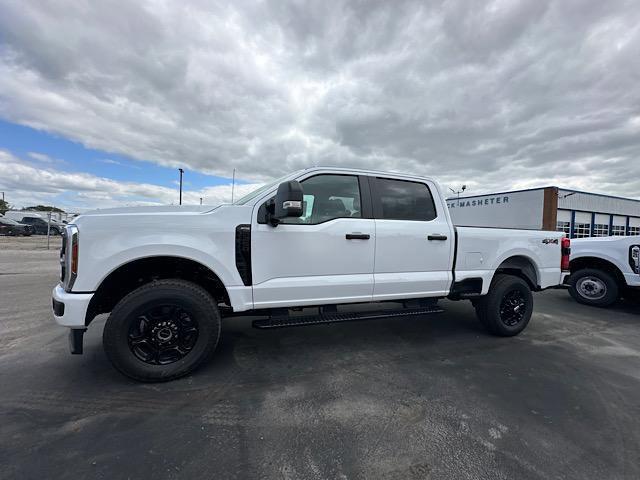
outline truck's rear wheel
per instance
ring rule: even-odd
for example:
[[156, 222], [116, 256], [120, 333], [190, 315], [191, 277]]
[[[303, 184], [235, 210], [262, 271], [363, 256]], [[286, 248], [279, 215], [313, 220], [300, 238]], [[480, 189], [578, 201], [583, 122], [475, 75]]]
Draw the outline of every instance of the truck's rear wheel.
[[577, 302], [588, 305], [601, 307], [605, 307], [614, 303], [619, 298], [619, 289], [616, 279], [611, 275], [603, 270], [591, 268], [583, 268], [572, 273], [569, 279], [569, 293]]
[[478, 318], [490, 333], [500, 336], [513, 336], [519, 334], [528, 325], [533, 309], [533, 297], [529, 285], [522, 278], [510, 275], [497, 274], [492, 281], [489, 292], [478, 300], [475, 307]]
[[196, 284], [181, 280], [159, 280], [143, 286], [130, 293], [118, 303], [109, 316], [103, 332], [103, 345], [107, 356], [115, 368], [124, 374], [139, 381], [150, 382], [168, 381], [188, 374], [210, 357], [217, 345], [221, 328], [221, 321], [217, 306], [209, 294]]

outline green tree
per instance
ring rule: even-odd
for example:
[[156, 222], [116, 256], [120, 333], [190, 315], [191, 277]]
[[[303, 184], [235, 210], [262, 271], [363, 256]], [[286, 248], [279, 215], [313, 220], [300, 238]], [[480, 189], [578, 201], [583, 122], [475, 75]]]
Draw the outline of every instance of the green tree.
[[25, 211], [32, 211], [47, 212], [51, 212], [66, 213], [65, 211], [59, 208], [53, 206], [39, 205], [35, 205], [37, 206], [32, 206], [23, 208], [22, 210]]
[[6, 211], [11, 209], [11, 207], [9, 203], [4, 200], [0, 199], [0, 213], [4, 214]]

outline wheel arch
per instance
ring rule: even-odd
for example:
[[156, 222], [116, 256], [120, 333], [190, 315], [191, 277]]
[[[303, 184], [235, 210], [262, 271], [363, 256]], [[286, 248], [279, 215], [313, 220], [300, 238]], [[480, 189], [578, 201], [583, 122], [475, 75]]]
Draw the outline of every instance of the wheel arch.
[[526, 281], [529, 286], [532, 290], [539, 290], [539, 279], [537, 270], [534, 262], [529, 256], [518, 254], [509, 257], [503, 260], [496, 269], [494, 273], [494, 277], [498, 274], [507, 274], [519, 277]]
[[197, 261], [183, 257], [175, 256], [150, 256], [129, 261], [112, 270], [101, 282], [90, 301], [85, 318], [85, 325], [89, 325], [96, 315], [110, 312], [121, 299], [135, 289], [156, 280], [174, 278], [190, 281], [204, 288], [222, 308], [231, 308], [231, 303], [227, 289], [219, 276], [208, 267]]
[[582, 269], [589, 268], [602, 270], [614, 276], [620, 287], [626, 286], [626, 282], [623, 274], [617, 265], [610, 261], [599, 257], [591, 256], [582, 256], [571, 260], [570, 261], [570, 269], [571, 275]]

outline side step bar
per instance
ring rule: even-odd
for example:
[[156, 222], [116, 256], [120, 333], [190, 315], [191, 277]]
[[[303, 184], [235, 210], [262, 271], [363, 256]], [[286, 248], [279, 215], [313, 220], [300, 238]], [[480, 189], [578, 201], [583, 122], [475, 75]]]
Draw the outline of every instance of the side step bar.
[[407, 308], [395, 310], [389, 310], [369, 312], [347, 312], [339, 313], [335, 311], [324, 311], [321, 309], [319, 315], [291, 316], [286, 313], [272, 315], [266, 319], [259, 319], [252, 322], [253, 328], [264, 329], [279, 328], [334, 323], [352, 321], [423, 315], [443, 312], [442, 308], [436, 305], [431, 305], [418, 308]]

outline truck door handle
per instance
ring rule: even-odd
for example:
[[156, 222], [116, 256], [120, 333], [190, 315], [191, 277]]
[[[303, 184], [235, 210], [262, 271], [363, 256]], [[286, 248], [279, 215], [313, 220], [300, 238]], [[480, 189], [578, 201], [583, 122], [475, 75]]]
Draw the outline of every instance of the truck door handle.
[[438, 234], [430, 234], [432, 235], [428, 235], [427, 239], [430, 241], [434, 240], [441, 241], [445, 241], [447, 240], [447, 236], [446, 235]]
[[345, 239], [350, 240], [357, 239], [366, 240], [370, 239], [370, 235], [368, 234], [354, 233], [349, 233], [345, 235]]

